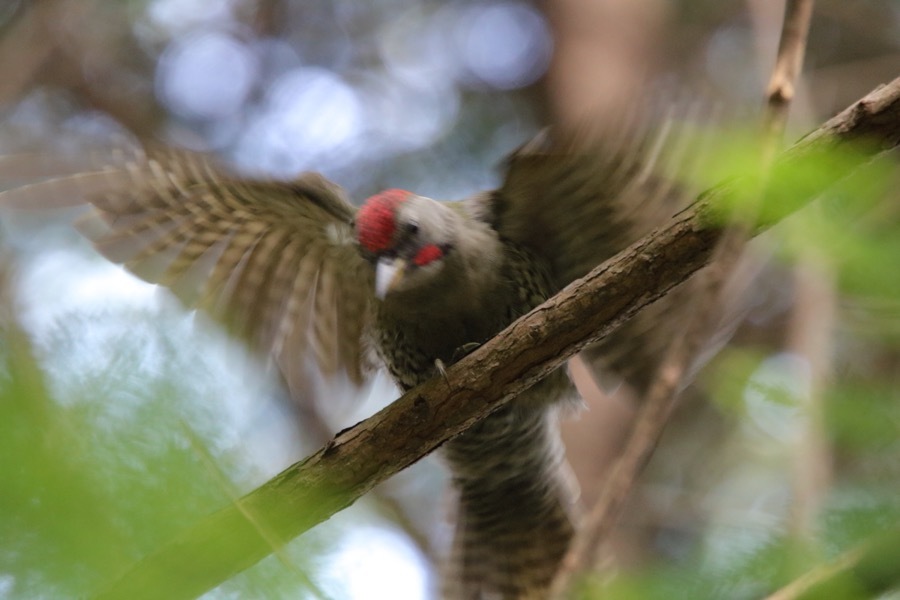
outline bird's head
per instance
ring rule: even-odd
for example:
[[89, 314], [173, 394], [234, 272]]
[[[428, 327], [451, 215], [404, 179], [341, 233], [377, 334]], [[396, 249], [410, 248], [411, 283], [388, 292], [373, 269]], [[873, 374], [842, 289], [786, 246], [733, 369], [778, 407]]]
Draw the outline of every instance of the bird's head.
[[391, 189], [370, 197], [358, 211], [355, 227], [357, 240], [363, 253], [375, 266], [376, 297], [383, 299], [389, 294], [417, 289], [434, 280], [444, 267], [445, 260], [453, 247], [451, 226], [452, 210], [438, 202], [403, 190]]

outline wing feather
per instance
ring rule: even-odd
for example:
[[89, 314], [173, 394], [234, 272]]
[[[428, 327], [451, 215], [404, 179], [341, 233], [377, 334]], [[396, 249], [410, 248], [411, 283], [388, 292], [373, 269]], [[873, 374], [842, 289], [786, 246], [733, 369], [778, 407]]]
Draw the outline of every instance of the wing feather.
[[103, 255], [149, 281], [168, 286], [189, 306], [209, 312], [256, 348], [272, 353], [289, 381], [297, 381], [293, 368], [305, 373], [311, 360], [325, 374], [345, 373], [358, 383], [365, 374], [362, 340], [371, 321], [372, 286], [370, 269], [356, 250], [352, 227], [355, 210], [338, 187], [317, 174], [306, 174], [291, 182], [234, 179], [203, 156], [181, 151], [154, 149], [94, 170], [42, 181], [0, 193], [0, 206], [21, 210], [91, 205], [94, 210], [78, 221], [78, 227]]
[[508, 239], [525, 246], [547, 259], [559, 288], [581, 276], [651, 230], [680, 208], [686, 196], [679, 179], [660, 176], [662, 158], [673, 159], [663, 151], [671, 141], [670, 128], [654, 131], [635, 118], [626, 118], [583, 135], [562, 139], [551, 139], [547, 133], [509, 158], [504, 184], [491, 195], [490, 214], [499, 233]]
[[[570, 136], [544, 133], [509, 158], [505, 180], [499, 189], [475, 199], [473, 211], [492, 223], [502, 237], [526, 247], [545, 260], [559, 290], [664, 223], [695, 195], [691, 175], [702, 168], [704, 153], [699, 151], [695, 114], [682, 110], [677, 120], [672, 115], [657, 126], [636, 112]], [[585, 351], [587, 360], [597, 369], [613, 371], [641, 390], [654, 375], [658, 361], [683, 322], [679, 315], [697, 307], [690, 283], [643, 312], [603, 342]]]
[[[322, 244], [311, 244], [307, 249], [290, 286], [288, 296], [288, 302], [278, 326], [278, 333], [274, 343], [274, 347], [280, 349], [276, 356], [286, 356], [285, 349], [296, 348], [297, 354], [304, 357], [308, 355], [311, 342], [310, 328], [314, 317], [313, 312], [313, 298], [324, 249]], [[286, 375], [289, 382], [296, 380]], [[286, 370], [283, 363], [282, 370]]]
[[338, 362], [337, 337], [334, 333], [338, 331], [337, 315], [336, 313], [337, 305], [335, 297], [335, 278], [337, 277], [334, 256], [330, 249], [326, 249], [321, 267], [318, 273], [314, 299], [314, 312], [316, 316], [313, 325], [314, 350], [318, 363], [326, 374], [331, 374], [335, 369]]
[[[261, 289], [262, 312], [267, 316], [266, 322], [262, 324], [260, 335], [260, 345], [271, 348], [277, 353], [281, 342], [281, 323], [285, 318], [292, 295], [292, 276], [300, 271], [301, 261], [304, 257], [305, 245], [295, 237], [288, 240], [280, 255], [276, 259], [269, 284]], [[283, 292], [288, 289], [288, 293]]]

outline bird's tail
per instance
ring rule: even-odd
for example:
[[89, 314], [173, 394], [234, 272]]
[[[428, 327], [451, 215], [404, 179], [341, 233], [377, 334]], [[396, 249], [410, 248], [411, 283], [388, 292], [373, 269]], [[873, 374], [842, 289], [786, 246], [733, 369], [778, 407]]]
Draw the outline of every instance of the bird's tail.
[[459, 499], [452, 555], [444, 576], [443, 597], [452, 600], [543, 598], [574, 533], [573, 515], [577, 492], [565, 462], [557, 425], [556, 409], [524, 405], [518, 397], [512, 404], [491, 415], [445, 445], [445, 455], [450, 465]]

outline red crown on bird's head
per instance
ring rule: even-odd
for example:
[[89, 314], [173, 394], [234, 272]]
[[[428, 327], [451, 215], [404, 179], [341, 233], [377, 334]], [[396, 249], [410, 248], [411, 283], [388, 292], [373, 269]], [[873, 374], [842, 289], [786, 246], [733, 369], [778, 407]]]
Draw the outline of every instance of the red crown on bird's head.
[[359, 210], [356, 221], [357, 237], [360, 244], [367, 250], [377, 254], [387, 249], [390, 245], [396, 229], [396, 211], [399, 205], [412, 195], [409, 191], [397, 189], [389, 189], [370, 197]]

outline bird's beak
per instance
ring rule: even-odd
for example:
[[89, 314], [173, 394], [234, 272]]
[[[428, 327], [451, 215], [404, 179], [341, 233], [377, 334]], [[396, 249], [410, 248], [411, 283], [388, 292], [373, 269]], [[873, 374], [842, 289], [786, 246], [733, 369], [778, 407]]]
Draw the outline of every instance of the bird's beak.
[[376, 268], [375, 287], [375, 294], [378, 299], [384, 299], [387, 293], [397, 285], [402, 279], [406, 270], [407, 265], [407, 261], [401, 258], [383, 258], [378, 261]]

